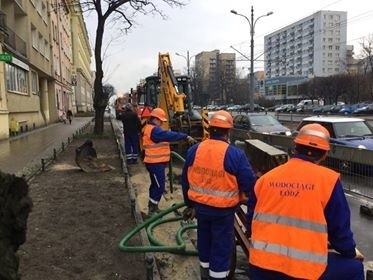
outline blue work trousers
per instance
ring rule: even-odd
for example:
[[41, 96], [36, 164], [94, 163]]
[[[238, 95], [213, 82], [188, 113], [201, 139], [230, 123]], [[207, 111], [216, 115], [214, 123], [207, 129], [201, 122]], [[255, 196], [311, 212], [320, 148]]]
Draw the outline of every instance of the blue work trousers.
[[200, 263], [201, 267], [206, 269], [209, 268], [209, 279], [226, 279], [229, 272], [231, 256], [234, 242], [234, 211], [231, 212], [233, 213], [222, 216], [200, 214], [197, 209], [197, 244]]
[[126, 157], [126, 160], [132, 162], [136, 162], [138, 157], [139, 143], [139, 135], [136, 133], [125, 133], [124, 136], [124, 145]]
[[165, 190], [165, 172], [166, 164], [168, 163], [145, 163], [146, 167], [150, 177], [151, 183], [149, 189], [149, 200], [154, 204], [158, 204]]
[[[363, 263], [358, 260], [344, 257], [339, 254], [335, 253], [328, 253], [328, 264], [326, 270], [320, 278], [320, 280], [364, 280], [364, 272]], [[263, 269], [249, 264], [249, 274], [250, 280], [288, 280], [299, 279], [297, 278], [293, 278], [279, 272]]]

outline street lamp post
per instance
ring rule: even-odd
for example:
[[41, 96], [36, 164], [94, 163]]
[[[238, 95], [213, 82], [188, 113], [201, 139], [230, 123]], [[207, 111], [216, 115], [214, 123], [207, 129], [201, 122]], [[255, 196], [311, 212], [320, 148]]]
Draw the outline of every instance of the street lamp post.
[[186, 58], [187, 66], [187, 75], [190, 76], [190, 60], [196, 55], [190, 56], [189, 55], [189, 49], [187, 52], [187, 56], [182, 55], [176, 52], [175, 54], [178, 56], [180, 56], [184, 58], [185, 60]]
[[254, 80], [254, 42], [255, 26], [258, 20], [263, 17], [272, 15], [273, 13], [272, 11], [260, 16], [254, 20], [254, 10], [252, 5], [251, 8], [251, 20], [246, 16], [242, 14], [237, 13], [237, 11], [233, 10], [230, 11], [231, 13], [244, 17], [248, 22], [250, 26], [250, 35], [251, 39], [250, 44], [250, 49], [251, 53], [250, 58], [250, 90], [249, 97], [250, 107], [250, 111], [254, 111], [254, 93], [255, 89]]

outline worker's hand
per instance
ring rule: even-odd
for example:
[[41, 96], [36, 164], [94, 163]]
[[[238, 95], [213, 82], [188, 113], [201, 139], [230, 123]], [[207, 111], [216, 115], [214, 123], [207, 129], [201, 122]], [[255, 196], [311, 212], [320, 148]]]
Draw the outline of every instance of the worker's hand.
[[189, 136], [188, 135], [186, 139], [190, 145], [192, 145], [198, 142], [193, 138], [194, 137]]
[[364, 256], [356, 247], [355, 250], [356, 254], [355, 259], [362, 261], [364, 261]]
[[241, 193], [240, 191], [239, 196], [240, 203], [242, 203], [246, 204], [248, 200], [248, 195], [246, 193], [242, 192]]
[[191, 219], [191, 220], [194, 219], [195, 215], [195, 211], [194, 208], [190, 207], [186, 207], [183, 211], [182, 216], [183, 214], [183, 218], [186, 222], [186, 220]]

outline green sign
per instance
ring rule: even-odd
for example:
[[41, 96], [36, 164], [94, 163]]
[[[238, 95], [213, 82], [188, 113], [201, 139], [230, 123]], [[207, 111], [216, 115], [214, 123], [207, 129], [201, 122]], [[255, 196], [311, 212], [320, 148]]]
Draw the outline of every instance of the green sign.
[[12, 62], [12, 55], [7, 53], [3, 53], [1, 54], [0, 55], [0, 61], [8, 62]]

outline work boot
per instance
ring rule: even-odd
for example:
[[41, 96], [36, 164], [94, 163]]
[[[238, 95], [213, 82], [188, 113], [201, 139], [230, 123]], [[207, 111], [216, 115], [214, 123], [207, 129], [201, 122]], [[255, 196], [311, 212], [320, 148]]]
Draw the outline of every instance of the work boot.
[[209, 278], [209, 268], [203, 268], [201, 265], [200, 267], [200, 272], [201, 280], [208, 280]]
[[148, 207], [148, 215], [149, 217], [160, 212], [160, 209], [158, 208], [158, 204], [153, 203], [150, 201], [149, 200]]

